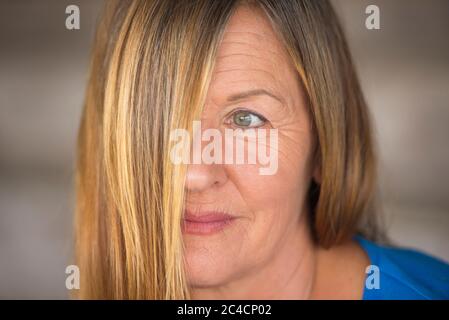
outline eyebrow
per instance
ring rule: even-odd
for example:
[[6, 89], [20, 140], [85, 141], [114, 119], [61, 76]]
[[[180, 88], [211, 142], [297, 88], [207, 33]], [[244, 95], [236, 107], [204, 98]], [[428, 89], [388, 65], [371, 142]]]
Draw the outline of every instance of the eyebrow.
[[255, 90], [251, 90], [237, 93], [229, 96], [227, 99], [228, 102], [233, 102], [254, 96], [266, 95], [277, 100], [281, 103], [283, 104], [283, 99], [282, 99], [278, 96], [264, 89], [253, 89]]

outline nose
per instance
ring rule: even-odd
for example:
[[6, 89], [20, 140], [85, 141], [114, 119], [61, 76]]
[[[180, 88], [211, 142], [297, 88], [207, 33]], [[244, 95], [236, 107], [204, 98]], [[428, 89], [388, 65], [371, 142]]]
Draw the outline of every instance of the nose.
[[227, 176], [225, 171], [223, 165], [217, 164], [191, 164], [187, 166], [186, 183], [185, 187], [188, 192], [195, 193], [200, 193], [205, 191], [211, 188], [218, 187], [224, 184], [227, 180]]

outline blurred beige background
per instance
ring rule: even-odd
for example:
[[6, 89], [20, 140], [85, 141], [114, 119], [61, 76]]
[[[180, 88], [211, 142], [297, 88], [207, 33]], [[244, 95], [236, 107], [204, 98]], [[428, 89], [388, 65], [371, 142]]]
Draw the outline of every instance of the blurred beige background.
[[[97, 17], [102, 1], [76, 0], [0, 0], [0, 298], [68, 298], [68, 293], [65, 287], [65, 267], [69, 264], [72, 251], [72, 235], [74, 150], [88, 68], [90, 47]], [[449, 28], [449, 2], [445, 0], [420, 1], [416, 0], [378, 1], [342, 0], [333, 1], [345, 28], [365, 94], [373, 115], [381, 160], [381, 190], [388, 234], [396, 244], [420, 249], [449, 261], [449, 44], [447, 40]], [[65, 7], [70, 4], [78, 5], [81, 12], [81, 29], [69, 31], [65, 27]], [[381, 29], [373, 31], [365, 29], [365, 7], [373, 3], [380, 7]]]

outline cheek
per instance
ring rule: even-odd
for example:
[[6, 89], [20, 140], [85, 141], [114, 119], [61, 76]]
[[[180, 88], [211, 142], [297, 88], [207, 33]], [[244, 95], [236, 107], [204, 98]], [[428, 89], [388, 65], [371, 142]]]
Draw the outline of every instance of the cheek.
[[189, 267], [190, 278], [193, 283], [200, 283], [209, 281], [224, 281], [228, 278], [244, 272], [250, 272], [270, 259], [277, 251], [287, 230], [292, 226], [292, 222], [299, 217], [303, 203], [305, 193], [308, 188], [309, 178], [306, 152], [293, 149], [295, 147], [283, 136], [279, 136], [280, 140], [278, 159], [278, 171], [273, 175], [260, 175], [260, 165], [223, 165], [228, 179], [221, 193], [221, 201], [230, 205], [235, 209], [244, 214], [244, 218], [234, 228], [207, 240], [194, 238], [186, 238], [187, 260]]
[[226, 169], [229, 180], [239, 194], [239, 198], [243, 200], [249, 212], [253, 213], [255, 219], [259, 218], [259, 215], [266, 219], [270, 216], [274, 218], [280, 218], [280, 215], [294, 211], [296, 215], [301, 208], [311, 180], [310, 143], [307, 137], [280, 134], [277, 152], [277, 171], [272, 175], [260, 175], [260, 168], [265, 166], [259, 165], [227, 165]]
[[285, 231], [288, 225], [300, 215], [309, 181], [309, 173], [306, 172], [307, 167], [305, 159], [297, 158], [297, 161], [290, 161], [282, 156], [283, 152], [279, 149], [279, 166], [277, 172], [273, 175], [259, 175], [259, 166], [255, 165], [231, 165], [226, 168], [230, 182], [234, 185], [239, 194], [239, 198], [243, 200], [247, 211], [249, 215], [247, 225], [245, 246], [250, 246], [244, 251], [249, 251], [253, 254], [257, 254], [258, 250], [269, 250], [270, 246], [265, 245], [270, 243], [274, 246]]

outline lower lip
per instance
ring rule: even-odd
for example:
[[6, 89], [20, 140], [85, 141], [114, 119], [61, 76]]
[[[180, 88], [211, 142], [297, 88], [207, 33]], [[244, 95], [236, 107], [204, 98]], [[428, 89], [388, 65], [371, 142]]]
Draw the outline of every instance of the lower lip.
[[188, 234], [203, 235], [208, 235], [216, 233], [226, 228], [233, 222], [233, 218], [224, 219], [215, 221], [210, 221], [206, 222], [198, 221], [183, 220], [182, 226], [183, 232]]

